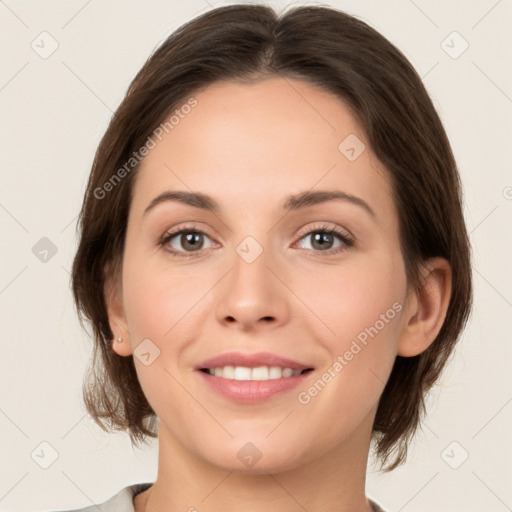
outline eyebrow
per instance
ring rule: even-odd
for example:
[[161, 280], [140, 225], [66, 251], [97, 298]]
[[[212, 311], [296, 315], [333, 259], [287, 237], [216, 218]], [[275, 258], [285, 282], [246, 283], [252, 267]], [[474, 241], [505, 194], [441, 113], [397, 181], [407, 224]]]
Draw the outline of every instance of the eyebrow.
[[[319, 190], [317, 191], [307, 191], [297, 194], [288, 196], [282, 204], [282, 209], [286, 211], [293, 211], [312, 206], [332, 200], [341, 200], [346, 201], [361, 207], [374, 218], [376, 218], [375, 212], [368, 203], [359, 197], [337, 190]], [[153, 199], [144, 211], [143, 216], [160, 204], [170, 201], [176, 201], [194, 207], [215, 213], [220, 213], [220, 206], [213, 198], [203, 193], [182, 191], [165, 191]]]

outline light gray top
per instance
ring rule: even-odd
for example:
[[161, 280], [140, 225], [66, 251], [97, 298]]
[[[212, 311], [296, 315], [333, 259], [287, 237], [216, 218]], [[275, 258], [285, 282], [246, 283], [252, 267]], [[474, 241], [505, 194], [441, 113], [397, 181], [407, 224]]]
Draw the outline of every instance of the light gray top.
[[[101, 504], [92, 505], [85, 508], [75, 509], [68, 511], [54, 511], [57, 512], [98, 512], [98, 508], [103, 512], [135, 512], [133, 500], [136, 495], [146, 490], [154, 484], [152, 483], [141, 483], [131, 485], [124, 488], [105, 502]], [[369, 498], [370, 505], [372, 506], [373, 512], [386, 512], [379, 505]]]
[[135, 512], [133, 500], [136, 495], [144, 491], [153, 485], [153, 483], [140, 483], [127, 486], [113, 496], [104, 503], [92, 505], [84, 508], [58, 511], [53, 512], [99, 512], [101, 509], [101, 512]]

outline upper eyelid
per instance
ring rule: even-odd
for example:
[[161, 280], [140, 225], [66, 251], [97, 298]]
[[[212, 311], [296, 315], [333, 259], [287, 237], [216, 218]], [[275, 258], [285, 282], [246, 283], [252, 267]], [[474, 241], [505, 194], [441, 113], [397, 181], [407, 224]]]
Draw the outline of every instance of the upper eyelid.
[[[344, 232], [347, 234], [347, 237], [353, 237], [352, 233], [346, 228], [336, 225], [330, 224], [329, 226], [329, 221], [316, 221], [315, 225], [302, 228], [299, 231], [299, 236], [303, 236], [310, 233], [315, 230], [319, 231], [326, 230], [334, 230]], [[184, 232], [198, 232], [202, 234], [205, 234], [211, 238], [216, 238], [209, 234], [207, 229], [199, 227], [194, 224], [189, 224], [191, 225], [186, 225], [177, 227], [172, 229], [166, 230], [162, 237], [172, 234], [173, 236]]]
[[312, 226], [306, 227], [300, 230], [298, 236], [302, 237], [316, 231], [333, 231], [338, 232], [342, 234], [347, 238], [351, 239], [351, 240], [355, 238], [350, 231], [346, 228], [336, 225], [331, 224], [327, 221], [318, 221]]

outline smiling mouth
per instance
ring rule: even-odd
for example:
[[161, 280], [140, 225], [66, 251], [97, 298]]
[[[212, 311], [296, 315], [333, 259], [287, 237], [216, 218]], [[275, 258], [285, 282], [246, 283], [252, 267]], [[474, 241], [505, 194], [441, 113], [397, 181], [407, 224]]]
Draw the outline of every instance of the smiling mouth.
[[201, 371], [215, 377], [226, 379], [241, 381], [264, 381], [294, 377], [314, 370], [311, 368], [293, 370], [290, 368], [282, 368], [278, 366], [270, 366], [248, 367], [227, 365], [227, 366], [212, 368], [201, 368], [200, 371]]

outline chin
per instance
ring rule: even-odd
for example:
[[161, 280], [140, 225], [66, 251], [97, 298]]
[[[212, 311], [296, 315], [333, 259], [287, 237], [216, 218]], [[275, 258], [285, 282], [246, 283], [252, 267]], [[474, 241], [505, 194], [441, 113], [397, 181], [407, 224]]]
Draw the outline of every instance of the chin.
[[231, 471], [241, 474], [254, 475], [272, 473], [279, 473], [294, 469], [300, 465], [302, 457], [297, 453], [297, 446], [283, 446], [283, 444], [272, 443], [268, 439], [262, 438], [253, 442], [245, 440], [235, 439], [218, 446], [218, 450], [214, 453], [203, 454], [203, 458], [207, 460], [212, 464], [226, 471]]

